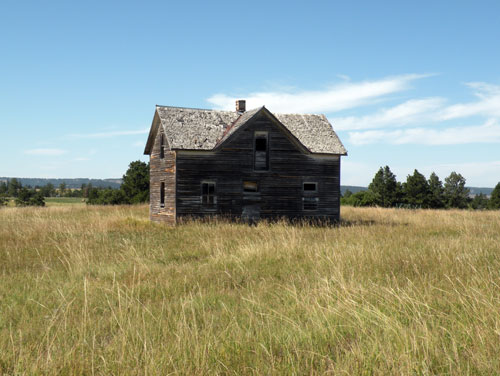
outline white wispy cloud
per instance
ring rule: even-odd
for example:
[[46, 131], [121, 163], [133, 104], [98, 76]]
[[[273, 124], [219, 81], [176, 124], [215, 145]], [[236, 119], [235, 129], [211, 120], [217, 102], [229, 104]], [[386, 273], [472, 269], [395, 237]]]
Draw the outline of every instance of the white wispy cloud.
[[420, 127], [416, 128], [392, 130], [374, 130], [355, 132], [349, 132], [349, 139], [352, 144], [357, 145], [363, 145], [376, 143], [397, 144], [413, 144], [436, 145], [452, 145], [474, 143], [500, 143], [500, 123], [495, 119], [490, 119], [482, 125], [461, 127], [451, 127], [440, 129]]
[[445, 99], [437, 97], [435, 98], [415, 99], [409, 100], [403, 103], [390, 108], [385, 108], [380, 110], [373, 114], [359, 117], [352, 116], [348, 117], [344, 117], [330, 118], [335, 130], [344, 130], [373, 129], [387, 127], [402, 126], [431, 121], [436, 110], [440, 109], [445, 101]]
[[134, 147], [140, 147], [144, 148], [146, 143], [144, 140], [140, 140], [135, 142], [131, 145]]
[[451, 105], [443, 109], [439, 115], [439, 120], [447, 120], [475, 116], [482, 116], [500, 119], [500, 86], [497, 86], [481, 82], [476, 82], [472, 83], [468, 83], [467, 86], [474, 90], [474, 95], [480, 99], [478, 101]]
[[59, 156], [64, 154], [68, 152], [67, 151], [62, 149], [50, 148], [40, 148], [36, 149], [29, 149], [24, 151], [24, 153], [29, 155], [46, 156]]
[[382, 109], [374, 113], [362, 116], [338, 117], [330, 118], [333, 125], [336, 130], [348, 130], [377, 129], [391, 127], [403, 127], [414, 124], [426, 125], [441, 122], [462, 118], [466, 118], [476, 116], [500, 120], [500, 87], [482, 82], [465, 84], [473, 90], [478, 100], [470, 102], [446, 105], [447, 99], [439, 97], [419, 99], [412, 99], [392, 107]]
[[391, 77], [387, 77], [379, 80], [356, 82], [346, 82], [331, 86], [323, 90], [311, 91], [300, 91], [296, 92], [284, 91], [259, 92], [235, 96], [226, 94], [215, 94], [206, 100], [218, 109], [227, 110], [234, 110], [235, 100], [243, 98], [247, 100], [247, 108], [251, 109], [264, 105], [273, 112], [304, 113], [331, 113], [377, 102], [388, 95], [408, 89], [412, 81], [431, 76], [428, 74], [409, 74]]
[[136, 130], [111, 131], [105, 132], [90, 133], [72, 134], [68, 135], [68, 137], [75, 138], [108, 138], [120, 136], [127, 136], [132, 135], [145, 134], [149, 133], [149, 128], [142, 128], [144, 129]]

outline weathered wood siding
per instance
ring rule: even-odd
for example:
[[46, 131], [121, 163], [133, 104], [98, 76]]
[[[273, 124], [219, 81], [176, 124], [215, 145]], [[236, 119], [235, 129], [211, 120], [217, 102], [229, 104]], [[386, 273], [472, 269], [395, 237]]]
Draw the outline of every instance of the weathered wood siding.
[[[170, 150], [165, 136], [164, 141], [164, 158], [160, 158], [160, 143], [161, 125], [155, 137], [154, 145], [151, 152], [150, 159], [150, 219], [159, 222], [175, 223], [175, 196], [176, 192], [175, 185], [175, 178], [176, 170], [175, 165], [176, 153]], [[165, 182], [165, 205], [161, 208], [160, 201], [161, 195], [160, 191], [162, 182]]]
[[[330, 155], [319, 156], [307, 154], [267, 115], [262, 114], [232, 135], [217, 151], [211, 152], [178, 151], [176, 158], [176, 218], [187, 216], [226, 215], [240, 217], [245, 210], [253, 213], [257, 207], [261, 218], [273, 218], [285, 216], [290, 218], [313, 217], [339, 220], [340, 196], [340, 156]], [[268, 132], [269, 171], [254, 171], [254, 135], [256, 131]], [[303, 211], [302, 200], [304, 196], [303, 187], [303, 182], [318, 182], [318, 210]], [[201, 181], [216, 181], [217, 204], [215, 209], [204, 207], [201, 202]], [[259, 193], [243, 193], [243, 181], [256, 181], [259, 186]]]

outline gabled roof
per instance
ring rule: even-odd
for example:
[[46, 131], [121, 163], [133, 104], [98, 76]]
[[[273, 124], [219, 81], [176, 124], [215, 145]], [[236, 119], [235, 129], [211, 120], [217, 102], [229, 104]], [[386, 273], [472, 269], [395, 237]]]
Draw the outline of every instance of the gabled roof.
[[160, 126], [165, 133], [170, 148], [174, 150], [212, 150], [226, 140], [236, 131], [242, 127], [261, 111], [265, 111], [273, 116], [308, 150], [312, 153], [346, 155], [347, 152], [330, 124], [324, 115], [280, 114], [272, 114], [264, 107], [257, 108], [243, 113], [228, 111], [209, 110], [163, 106], [157, 106], [152, 126], [144, 154], [150, 154], [156, 131], [156, 127]]

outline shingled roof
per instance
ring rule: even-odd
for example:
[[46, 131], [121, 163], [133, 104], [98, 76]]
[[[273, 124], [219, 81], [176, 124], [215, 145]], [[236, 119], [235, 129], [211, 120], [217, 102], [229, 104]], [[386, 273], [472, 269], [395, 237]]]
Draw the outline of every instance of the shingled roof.
[[[156, 106], [156, 113], [167, 138], [168, 143], [173, 150], [212, 150], [223, 143], [227, 138], [261, 111], [265, 111], [273, 116], [307, 149], [312, 153], [347, 155], [346, 150], [330, 124], [324, 115], [300, 114], [272, 114], [264, 107], [257, 108], [243, 113], [229, 111], [209, 110], [163, 106]], [[150, 154], [155, 131], [152, 127], [144, 154]]]

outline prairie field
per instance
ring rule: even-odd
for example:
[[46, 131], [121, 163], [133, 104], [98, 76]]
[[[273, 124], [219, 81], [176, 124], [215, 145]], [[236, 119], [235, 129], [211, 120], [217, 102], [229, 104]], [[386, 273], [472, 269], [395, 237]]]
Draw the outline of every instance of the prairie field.
[[82, 204], [39, 208], [0, 208], [0, 374], [94, 375], [103, 374], [203, 375], [212, 374], [365, 374], [369, 375], [434, 374], [500, 374], [500, 212], [409, 210], [342, 207], [342, 223], [336, 227], [280, 222], [252, 226], [224, 221], [194, 221], [171, 227], [149, 222], [147, 206], [88, 207]]

